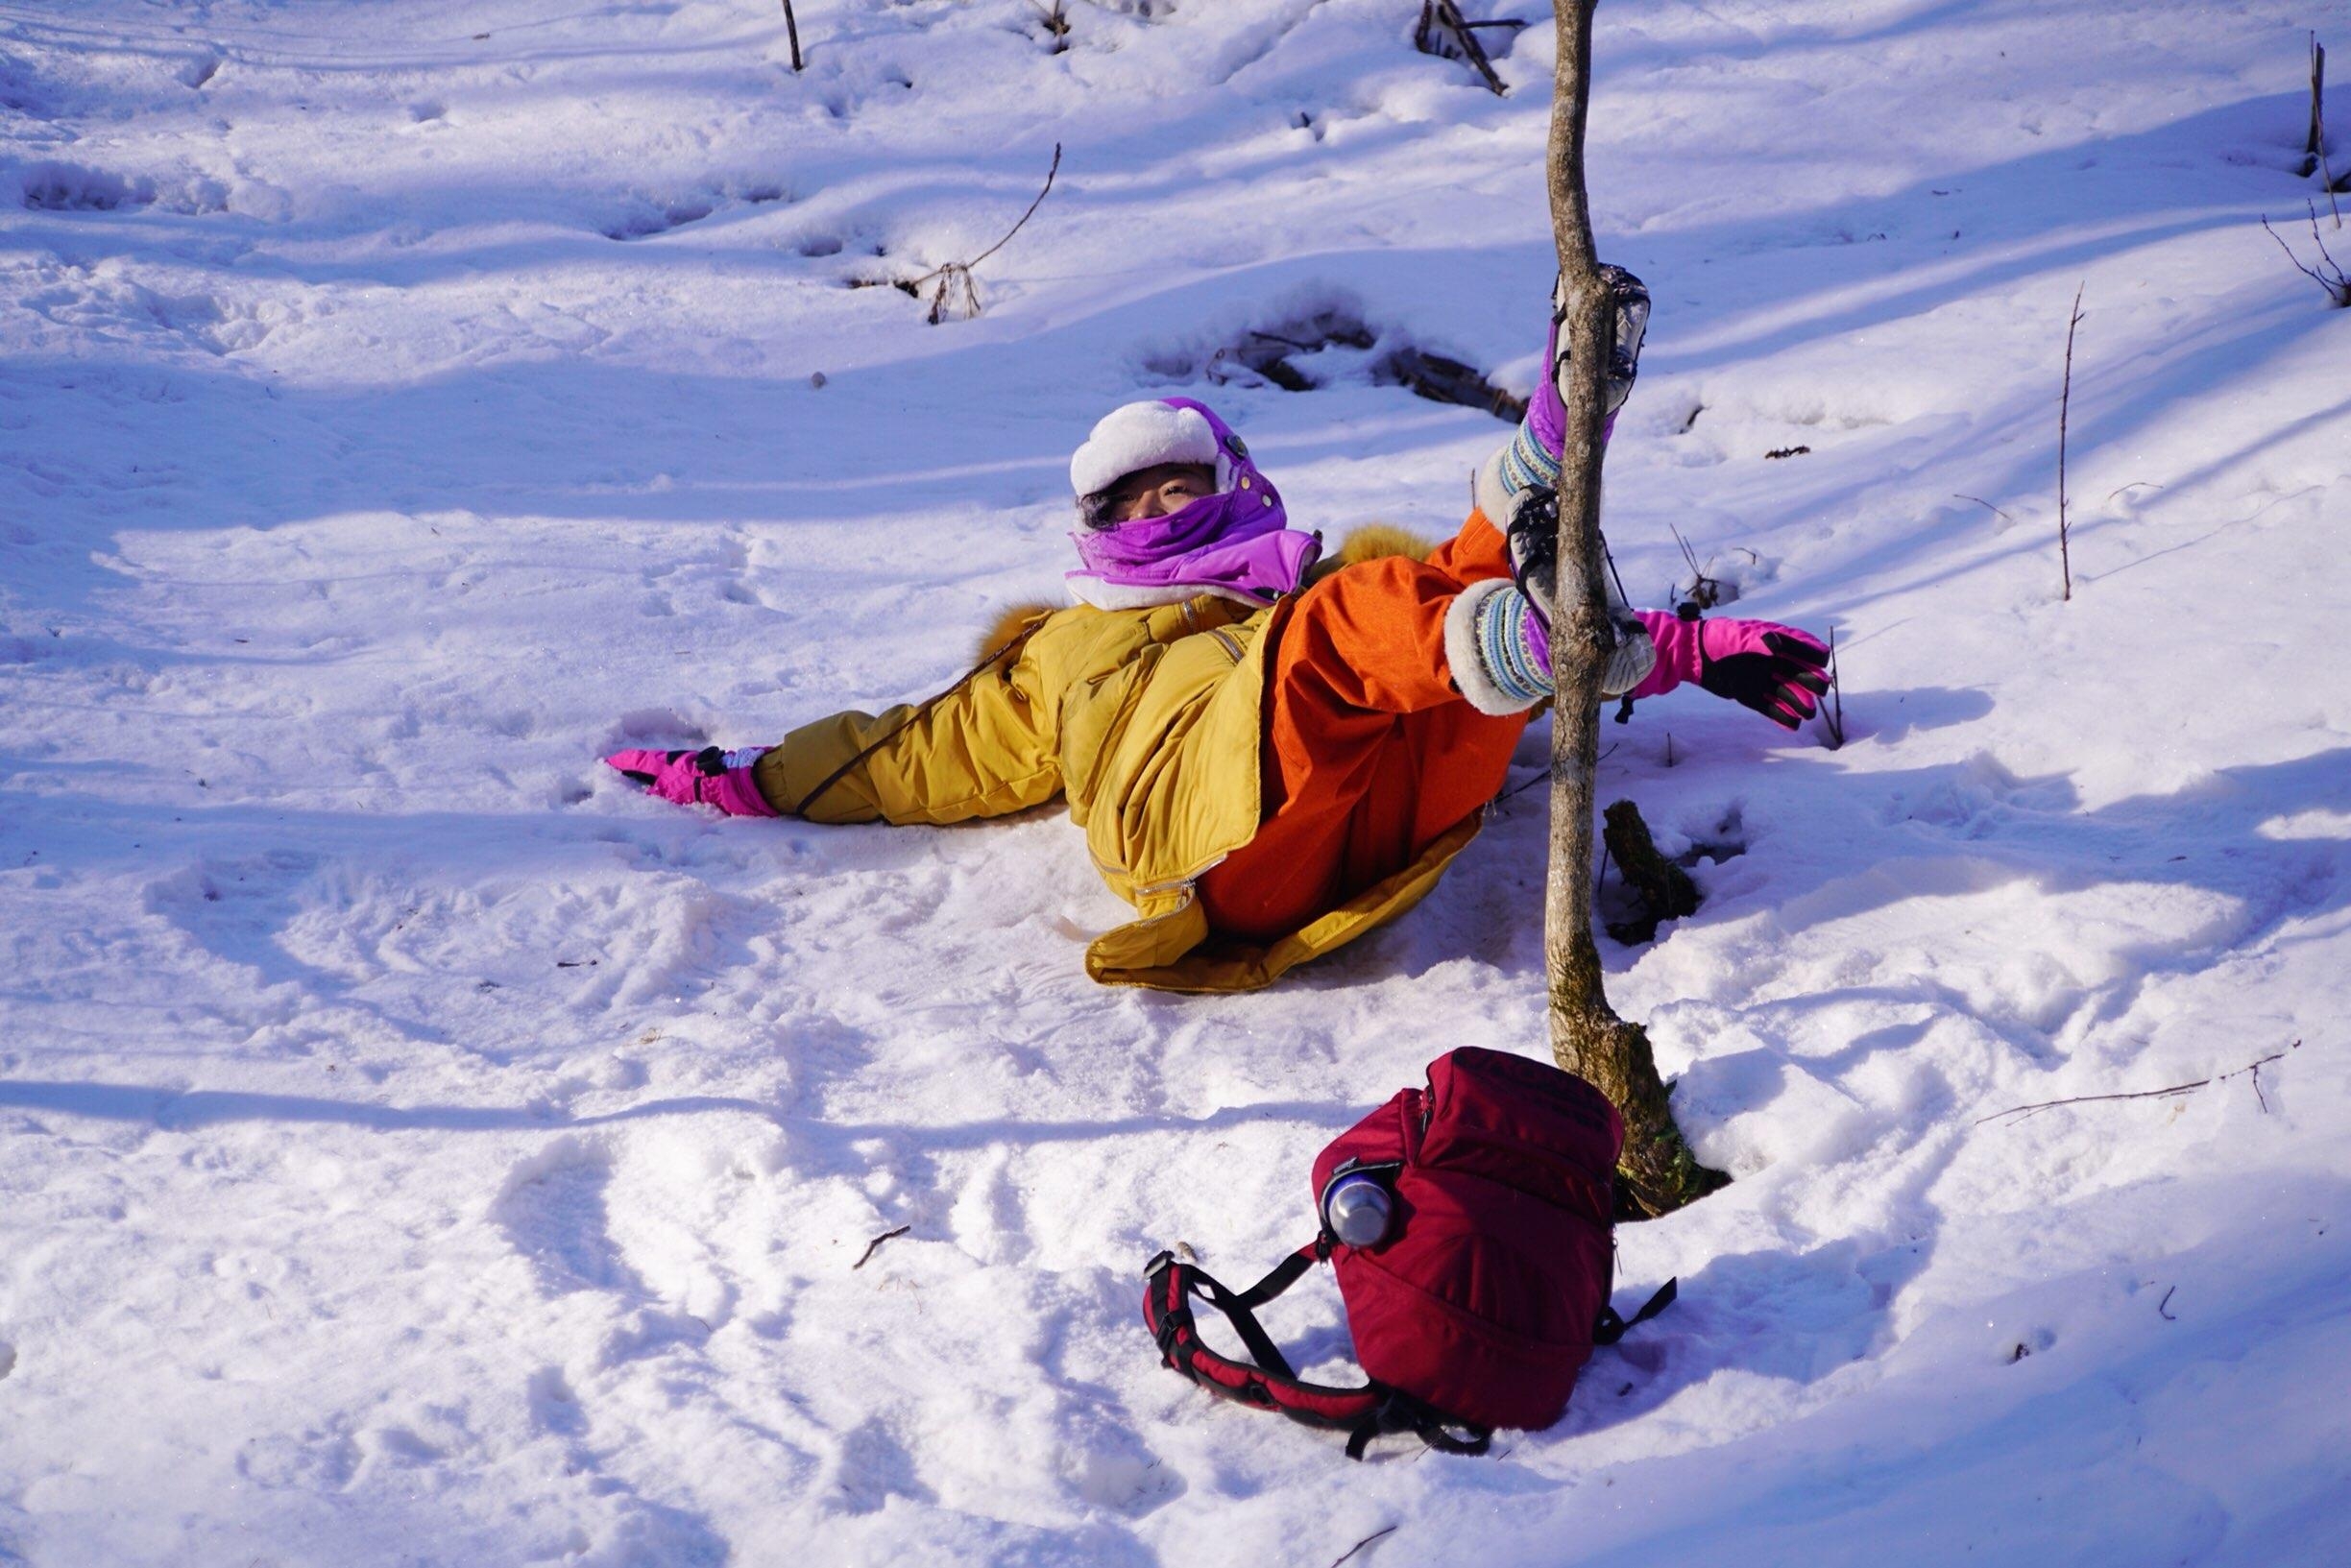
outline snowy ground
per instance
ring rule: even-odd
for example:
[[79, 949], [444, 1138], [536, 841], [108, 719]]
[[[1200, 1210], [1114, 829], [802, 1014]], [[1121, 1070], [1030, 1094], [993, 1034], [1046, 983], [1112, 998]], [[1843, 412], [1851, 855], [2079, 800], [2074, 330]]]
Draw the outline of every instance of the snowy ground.
[[[1210, 1401], [1159, 1367], [1139, 1324], [1139, 1265], [1176, 1238], [1244, 1278], [1308, 1235], [1311, 1153], [1454, 1043], [1539, 1051], [1540, 789], [1511, 799], [1437, 895], [1401, 924], [1259, 997], [1202, 1001], [1090, 987], [1080, 947], [1122, 914], [1054, 813], [938, 833], [718, 822], [646, 801], [593, 764], [616, 741], [762, 741], [820, 712], [921, 694], [959, 669], [991, 610], [1056, 585], [1068, 448], [1116, 400], [1203, 389], [1246, 432], [1305, 525], [1452, 527], [1499, 422], [1374, 383], [1365, 350], [1302, 360], [1321, 391], [1206, 382], [1214, 351], [1330, 311], [1525, 384], [1549, 276], [1540, 180], [1550, 18], [1498, 48], [1509, 99], [1408, 46], [1410, 0], [1077, 0], [1061, 56], [1025, 0], [804, 0], [800, 77], [769, 0], [85, 4], [0, 4], [0, 1563], [1331, 1562], [1409, 1562], [2319, 1564], [2351, 1528], [2351, 682], [2336, 579], [2351, 509], [2351, 320], [2285, 265], [2258, 218], [2301, 241], [2304, 24], [2351, 45], [2341, 10], [1993, 0], [1604, 5], [1592, 176], [1602, 244], [1658, 295], [1645, 375], [1612, 451], [1610, 535], [1637, 599], [1686, 576], [1670, 524], [1755, 613], [1839, 632], [1851, 743], [1835, 752], [1691, 691], [1643, 708], [1603, 766], [1676, 847], [1716, 843], [1701, 914], [1609, 959], [1617, 1005], [1650, 1022], [1700, 1150], [1740, 1179], [1693, 1211], [1622, 1234], [1624, 1296], [1678, 1272], [1682, 1305], [1593, 1365], [1566, 1422], [1474, 1461], [1392, 1445], [1357, 1467], [1330, 1440]], [[1057, 140], [1062, 173], [1032, 223], [979, 272], [985, 316], [934, 327], [887, 280], [979, 252], [1030, 202]], [[2072, 422], [2073, 601], [2059, 602], [2053, 443], [2062, 338], [2084, 287]], [[1271, 1319], [1339, 1375], [1337, 1294], [1319, 1279]], [[2229, 1073], [2199, 1093], [1978, 1120], [2024, 1103]]]

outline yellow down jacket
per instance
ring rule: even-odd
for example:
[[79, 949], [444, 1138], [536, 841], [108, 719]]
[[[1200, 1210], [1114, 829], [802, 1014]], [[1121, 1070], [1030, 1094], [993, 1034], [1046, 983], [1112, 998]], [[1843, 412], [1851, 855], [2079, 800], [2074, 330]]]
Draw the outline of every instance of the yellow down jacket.
[[1425, 894], [1479, 827], [1475, 816], [1443, 835], [1415, 863], [1268, 947], [1214, 939], [1194, 890], [1198, 877], [1254, 835], [1260, 823], [1260, 754], [1270, 624], [1283, 607], [1256, 611], [1206, 594], [1176, 605], [1116, 612], [1080, 606], [1040, 615], [977, 673], [927, 703], [871, 714], [845, 712], [794, 730], [757, 762], [758, 786], [780, 810], [818, 823], [946, 824], [1024, 809], [1064, 795], [1099, 872], [1140, 916], [1091, 942], [1084, 962], [1095, 980], [1200, 993], [1253, 989], [1403, 912]]

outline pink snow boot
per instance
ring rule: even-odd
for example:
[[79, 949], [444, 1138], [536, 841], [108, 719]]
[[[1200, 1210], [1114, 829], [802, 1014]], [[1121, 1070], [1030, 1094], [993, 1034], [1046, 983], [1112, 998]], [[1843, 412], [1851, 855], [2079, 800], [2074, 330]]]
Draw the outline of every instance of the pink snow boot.
[[783, 814], [767, 802], [755, 784], [752, 765], [766, 748], [757, 748], [729, 752], [714, 746], [698, 751], [620, 750], [603, 759], [604, 762], [660, 798], [682, 805], [708, 804], [732, 816], [774, 817]]

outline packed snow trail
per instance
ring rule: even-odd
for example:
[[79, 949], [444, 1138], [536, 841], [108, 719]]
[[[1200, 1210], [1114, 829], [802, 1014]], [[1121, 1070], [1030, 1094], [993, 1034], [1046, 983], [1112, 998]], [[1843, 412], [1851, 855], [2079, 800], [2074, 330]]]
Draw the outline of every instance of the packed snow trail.
[[[1621, 1238], [1620, 1301], [1679, 1273], [1683, 1301], [1591, 1368], [1565, 1423], [1472, 1461], [1389, 1448], [1374, 1461], [1210, 1400], [1157, 1366], [1139, 1316], [1141, 1263], [1173, 1241], [1247, 1278], [1307, 1235], [1312, 1153], [1453, 1044], [1540, 1051], [1541, 790], [1510, 796], [1437, 894], [1402, 922], [1257, 996], [1200, 1001], [1089, 986], [1081, 946], [1124, 915], [1055, 812], [940, 832], [717, 821], [645, 800], [594, 760], [620, 744], [759, 743], [815, 714], [934, 690], [999, 608], [1057, 588], [1070, 447], [1115, 402], [1176, 390], [1209, 398], [1246, 435], [1303, 526], [1452, 528], [1500, 422], [1383, 382], [1394, 349], [1439, 351], [1524, 389], [1551, 275], [1541, 178], [1550, 16], [1495, 49], [1509, 98], [1408, 45], [1412, 7], [1383, 0], [1074, 5], [1064, 54], [1023, 0], [802, 5], [803, 74], [768, 1], [87, 4], [0, 9], [0, 1563], [1327, 1562], [1384, 1529], [1356, 1563], [2321, 1563], [2351, 1524], [2351, 706], [2331, 569], [2351, 517], [2351, 328], [2259, 228], [2303, 242], [2306, 14], [2284, 6], [1812, 3], [1602, 7], [1590, 175], [1601, 246], [1657, 295], [1642, 379], [1610, 453], [1610, 539], [1636, 600], [1689, 578], [1674, 531], [1749, 613], [1837, 632], [1849, 744], [1788, 736], [1696, 691], [1643, 705], [1602, 766], [1699, 877], [1705, 907], [1609, 963], [1616, 1005], [1650, 1024], [1684, 1125], [1733, 1189]], [[933, 327], [893, 282], [983, 251], [1034, 197], [1055, 141], [1067, 151], [1051, 198], [977, 277], [983, 315]], [[2058, 601], [2054, 445], [2059, 350], [2076, 286], [2072, 603]], [[1286, 1295], [1268, 1325], [1325, 1377], [1348, 1375], [1327, 1278]], [[1237, 363], [1253, 331], [1320, 342], [1286, 393]], [[2227, 1074], [2199, 1092], [1983, 1122], [2006, 1107]]]

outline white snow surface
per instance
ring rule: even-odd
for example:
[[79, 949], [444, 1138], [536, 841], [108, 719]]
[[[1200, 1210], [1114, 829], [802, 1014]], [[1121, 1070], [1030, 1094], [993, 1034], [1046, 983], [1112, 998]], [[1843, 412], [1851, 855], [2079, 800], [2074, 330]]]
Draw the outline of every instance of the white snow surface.
[[[1351, 1465], [1337, 1439], [1212, 1400], [1162, 1368], [1139, 1320], [1142, 1262], [1179, 1239], [1238, 1284], [1311, 1235], [1312, 1154], [1455, 1044], [1542, 1053], [1543, 789], [1510, 796], [1434, 897], [1398, 924], [1256, 996], [1196, 1000], [1091, 986], [1080, 947], [1124, 916], [1057, 810], [944, 832], [730, 821], [647, 800], [594, 760], [617, 744], [757, 744], [822, 712], [923, 695], [960, 671], [995, 609], [1058, 591], [1071, 448], [1119, 401], [1191, 391], [1244, 429], [1302, 526], [1453, 528], [1501, 422], [1376, 382], [1362, 349], [1301, 357], [1317, 391], [1265, 385], [1215, 352], [1330, 311], [1526, 385], [1552, 273], [1542, 179], [1551, 17], [1487, 35], [1511, 96], [1410, 47], [1410, 0], [1072, 0], [1063, 54], [1028, 0], [802, 0], [799, 75], [771, 0], [225, 0], [0, 5], [0, 1564], [1331, 1563], [1575, 1564], [2322, 1564], [2351, 1533], [2351, 694], [2339, 577], [2351, 510], [2351, 318], [2288, 267], [2259, 219], [2309, 253], [2305, 45], [2340, 9], [2073, 0], [1611, 0], [1599, 13], [1590, 181], [1603, 253], [1646, 277], [1658, 302], [1640, 384], [1610, 454], [1609, 536], [1635, 599], [1665, 603], [1689, 547], [1755, 614], [1838, 633], [1848, 744], [1781, 733], [1692, 688], [1607, 728], [1602, 798], [1635, 797], [1671, 852], [1700, 849], [1701, 912], [1607, 958], [1615, 1004], [1649, 1025], [1697, 1148], [1737, 1181], [1689, 1211], [1620, 1231], [1619, 1304], [1678, 1274], [1681, 1304], [1591, 1363], [1566, 1420], [1469, 1460], [1393, 1438]], [[1026, 229], [977, 270], [983, 315], [935, 326], [889, 280], [977, 254], [1033, 197], [1057, 141], [1060, 177]], [[1268, 1314], [1315, 1373], [1348, 1377], [1340, 1301], [1320, 1273]], [[2067, 312], [2080, 287], [2068, 456], [2073, 597], [2060, 599], [2055, 448]], [[1983, 1121], [2009, 1106], [2213, 1079], [2204, 1089]]]

